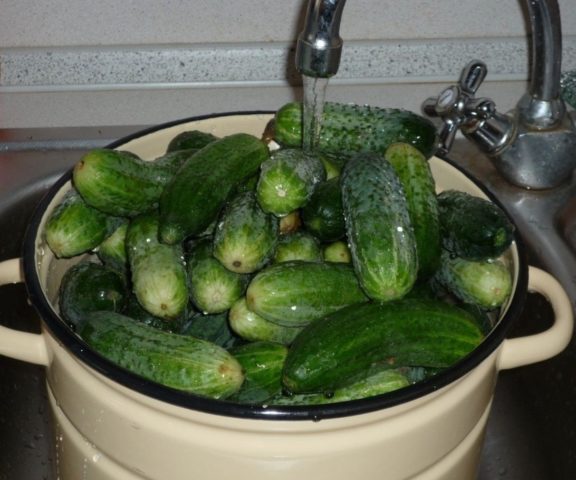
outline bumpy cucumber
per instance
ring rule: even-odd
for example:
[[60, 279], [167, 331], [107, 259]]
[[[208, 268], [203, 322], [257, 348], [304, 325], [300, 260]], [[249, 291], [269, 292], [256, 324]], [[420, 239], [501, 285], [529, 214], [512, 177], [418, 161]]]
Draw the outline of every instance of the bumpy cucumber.
[[401, 184], [392, 166], [382, 155], [365, 153], [351, 158], [344, 167], [341, 180], [343, 209], [353, 265], [363, 289], [370, 298], [379, 301], [386, 301], [400, 298], [411, 289], [417, 277], [418, 263], [416, 240], [410, 218], [408, 204]]
[[483, 336], [471, 314], [459, 308], [444, 302], [431, 300], [418, 300], [413, 298], [383, 303], [367, 303], [351, 306], [333, 313], [321, 321], [312, 323], [304, 329], [292, 344], [285, 363], [283, 382], [288, 390], [295, 393], [316, 392], [326, 392], [351, 383], [360, 375], [364, 375], [373, 364], [386, 363], [393, 367], [414, 366], [441, 368], [450, 366], [471, 352], [482, 341]]
[[159, 220], [156, 214], [146, 214], [134, 218], [130, 223], [126, 237], [126, 244], [134, 293], [143, 307], [152, 314], [162, 318], [173, 319], [183, 314], [188, 302], [188, 292], [186, 271], [180, 246], [173, 246], [160, 243], [158, 239]]
[[342, 196], [339, 176], [318, 184], [311, 197], [301, 211], [301, 215], [302, 221], [305, 227], [322, 241], [327, 242], [335, 241], [343, 238], [346, 232], [342, 201]]
[[[432, 122], [422, 116], [406, 110], [326, 102], [324, 108], [319, 143], [319, 150], [338, 154], [365, 151], [384, 153], [388, 146], [396, 142], [410, 143], [417, 148], [428, 158], [433, 154], [437, 147], [437, 132]], [[274, 122], [275, 141], [284, 146], [293, 147], [302, 145], [302, 103], [288, 103], [277, 111]]]
[[218, 137], [210, 133], [197, 130], [188, 130], [190, 131], [185, 131], [178, 134], [170, 141], [167, 148], [167, 152], [172, 152], [181, 150], [196, 149], [200, 149], [218, 139]]
[[183, 335], [168, 333], [135, 321], [123, 315], [111, 312], [94, 312], [89, 314], [79, 330], [79, 334], [87, 344], [103, 356], [122, 367], [150, 380], [172, 388], [211, 398], [225, 398], [239, 390], [244, 379], [242, 368], [236, 359], [224, 349], [210, 342]]
[[240, 273], [251, 273], [263, 267], [272, 258], [278, 237], [278, 220], [274, 215], [264, 212], [259, 205], [253, 192], [244, 192], [234, 197], [226, 207], [219, 219], [214, 236], [214, 256], [230, 271]]
[[318, 155], [305, 153], [302, 149], [282, 149], [274, 152], [262, 165], [256, 191], [258, 200], [263, 210], [282, 217], [306, 204], [313, 192], [316, 185], [326, 179], [326, 171]]
[[296, 261], [275, 264], [257, 273], [248, 286], [246, 294], [248, 308], [254, 312], [270, 321], [290, 327], [303, 326], [327, 315], [348, 305], [359, 303], [365, 301], [366, 297], [359, 285], [353, 269], [350, 265], [334, 263], [327, 263]]
[[509, 246], [513, 239], [514, 228], [507, 216], [496, 204], [487, 200], [464, 192], [453, 190], [449, 190], [439, 193], [438, 198], [439, 215], [443, 247], [454, 255], [471, 260], [479, 260], [499, 257]]
[[104, 149], [94, 149], [83, 156], [73, 169], [73, 184], [89, 205], [109, 214], [117, 216], [134, 216], [150, 209], [157, 203], [166, 184], [171, 177], [171, 173], [163, 168], [156, 168], [152, 162], [146, 162], [127, 152]]
[[336, 389], [328, 395], [321, 393], [316, 393], [285, 395], [278, 395], [268, 402], [271, 405], [306, 405], [329, 404], [355, 400], [388, 393], [410, 385], [410, 382], [406, 375], [399, 370], [387, 368], [380, 368], [375, 372], [370, 374], [365, 378], [360, 379], [349, 385]]
[[260, 404], [280, 393], [282, 386], [282, 371], [287, 352], [287, 347], [278, 343], [266, 342], [254, 342], [232, 348], [230, 352], [238, 361], [243, 368], [245, 379], [240, 390], [228, 399], [244, 404]]
[[212, 253], [213, 244], [210, 238], [203, 238], [196, 243], [191, 252], [187, 257], [186, 266], [189, 279], [189, 288], [191, 299], [196, 307], [205, 313], [221, 313], [227, 310], [243, 295], [248, 283], [248, 276], [228, 270], [221, 262], [214, 257]]
[[418, 260], [418, 276], [429, 278], [436, 270], [440, 264], [441, 246], [438, 207], [434, 178], [427, 160], [421, 152], [411, 145], [403, 143], [394, 143], [386, 150], [385, 157], [392, 165], [402, 185], [407, 201], [409, 213], [415, 236]]
[[310, 233], [301, 230], [279, 237], [274, 256], [274, 263], [296, 260], [313, 261], [322, 261], [322, 252], [319, 240]]
[[160, 237], [162, 242], [169, 244], [179, 243], [187, 237], [201, 233], [216, 219], [225, 202], [236, 186], [257, 172], [261, 163], [270, 156], [266, 145], [259, 139], [251, 135], [239, 133], [211, 142], [191, 157], [180, 169], [175, 177], [164, 189], [160, 202], [161, 221], [160, 228]]
[[242, 338], [250, 342], [265, 341], [279, 343], [285, 345], [290, 345], [303, 328], [301, 327], [287, 327], [270, 321], [255, 313], [248, 309], [245, 296], [236, 301], [228, 313], [228, 317], [230, 328], [238, 335]]
[[501, 260], [484, 260], [476, 261], [459, 258], [445, 252], [442, 256], [441, 266], [434, 278], [440, 282], [445, 288], [461, 300], [468, 303], [474, 304], [482, 308], [489, 309], [497, 308], [504, 304], [511, 294], [512, 290], [512, 276], [508, 267]]
[[120, 312], [124, 307], [128, 294], [123, 278], [103, 265], [90, 262], [83, 262], [70, 267], [62, 279], [59, 289], [59, 306], [61, 315], [67, 323], [73, 326], [78, 326], [83, 320], [88, 312], [102, 310]]
[[75, 192], [71, 191], [57, 207], [52, 212], [46, 224], [44, 232], [45, 239], [49, 247], [56, 256], [60, 258], [72, 257], [94, 249], [111, 233], [117, 224], [117, 220], [90, 206]]

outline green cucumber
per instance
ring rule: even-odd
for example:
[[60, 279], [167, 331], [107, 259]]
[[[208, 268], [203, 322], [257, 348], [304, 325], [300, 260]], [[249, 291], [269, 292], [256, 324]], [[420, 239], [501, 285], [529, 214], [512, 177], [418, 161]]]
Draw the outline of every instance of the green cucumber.
[[288, 391], [295, 393], [328, 392], [351, 383], [366, 373], [371, 366], [378, 363], [387, 364], [391, 367], [414, 366], [441, 368], [450, 366], [468, 354], [479, 345], [483, 338], [474, 318], [469, 312], [441, 301], [411, 299], [381, 303], [367, 303], [351, 306], [333, 313], [321, 321], [312, 323], [303, 330], [291, 346], [284, 367], [283, 382]]
[[218, 137], [208, 132], [204, 132], [199, 130], [189, 130], [177, 134], [169, 143], [166, 151], [169, 153], [180, 150], [196, 149], [200, 149], [218, 139]]
[[[358, 152], [377, 152], [383, 154], [390, 144], [398, 142], [409, 143], [420, 150], [428, 159], [437, 149], [437, 130], [431, 121], [415, 113], [406, 110], [359, 105], [325, 102], [321, 124], [322, 126], [318, 146], [321, 151], [342, 154]], [[283, 106], [277, 111], [274, 121], [274, 138], [283, 147], [300, 147], [302, 143], [302, 103], [292, 102]]]
[[270, 321], [289, 327], [300, 327], [312, 322], [346, 306], [363, 302], [367, 299], [359, 285], [353, 269], [350, 265], [334, 263], [291, 261], [274, 264], [257, 273], [251, 281], [246, 292], [247, 305], [250, 310]]
[[286, 346], [277, 343], [267, 342], [254, 342], [232, 348], [230, 352], [242, 366], [244, 372], [245, 380], [240, 390], [227, 399], [238, 403], [255, 405], [260, 404], [280, 393], [282, 386], [282, 369], [288, 351]]
[[313, 192], [317, 184], [326, 179], [326, 172], [320, 158], [316, 155], [307, 153], [300, 149], [281, 149], [272, 153], [269, 159], [262, 164], [259, 178], [256, 190], [258, 201], [264, 211], [280, 216], [284, 216], [306, 204]]
[[275, 263], [295, 260], [314, 261], [322, 261], [322, 252], [319, 240], [310, 233], [301, 230], [280, 237], [278, 241], [273, 259]]
[[175, 333], [179, 333], [186, 320], [186, 316], [184, 314], [173, 319], [169, 319], [156, 316], [147, 311], [141, 304], [135, 294], [131, 293], [129, 296], [123, 309], [120, 313], [146, 325], [165, 331]]
[[97, 250], [97, 254], [101, 262], [113, 270], [124, 276], [128, 276], [128, 262], [125, 239], [128, 228], [128, 222], [124, 221], [106, 238], [101, 242]]
[[255, 313], [248, 309], [246, 298], [243, 297], [236, 301], [228, 313], [228, 318], [230, 327], [237, 335], [246, 340], [251, 342], [264, 341], [279, 343], [285, 345], [290, 345], [303, 328], [301, 327], [287, 327], [270, 321]]
[[503, 210], [491, 201], [464, 192], [453, 190], [445, 190], [438, 195], [438, 202], [442, 244], [444, 248], [456, 256], [470, 260], [480, 260], [499, 257], [510, 245], [513, 239], [514, 227]]
[[88, 345], [104, 357], [118, 365], [140, 376], [168, 387], [206, 397], [219, 399], [228, 397], [239, 390], [244, 379], [242, 368], [236, 359], [224, 349], [210, 342], [192, 337], [165, 332], [135, 321], [123, 315], [112, 312], [91, 312], [79, 329], [79, 334]]
[[124, 307], [128, 294], [123, 278], [113, 271], [102, 265], [90, 262], [81, 262], [69, 268], [63, 277], [59, 289], [58, 303], [60, 314], [69, 325], [76, 327], [82, 322], [87, 313], [100, 310], [120, 312]]
[[186, 271], [181, 247], [162, 244], [158, 239], [159, 220], [157, 214], [147, 214], [136, 217], [130, 222], [126, 236], [126, 243], [131, 274], [133, 292], [145, 310], [157, 317], [169, 319], [177, 318], [184, 313], [188, 302], [188, 288]]
[[404, 373], [399, 370], [387, 368], [380, 368], [375, 372], [349, 385], [336, 389], [328, 394], [320, 393], [316, 393], [285, 395], [278, 395], [268, 402], [271, 405], [283, 406], [292, 405], [307, 405], [330, 404], [343, 402], [366, 398], [391, 392], [407, 386], [411, 383]]
[[243, 339], [237, 335], [230, 327], [228, 320], [228, 312], [214, 314], [209, 314], [195, 313], [185, 322], [179, 332], [180, 334], [192, 336], [201, 339], [209, 341], [228, 350], [228, 349], [245, 343]]
[[328, 262], [345, 263], [351, 263], [351, 255], [349, 247], [347, 243], [343, 241], [337, 241], [331, 243], [324, 246], [323, 251], [323, 259]]
[[158, 168], [151, 162], [147, 162], [127, 152], [104, 149], [94, 149], [84, 155], [74, 167], [73, 172], [73, 183], [75, 187], [88, 204], [110, 215], [131, 217], [149, 210], [155, 206], [158, 202], [166, 183], [170, 180], [172, 173], [163, 168]]
[[47, 221], [44, 232], [46, 242], [56, 257], [61, 258], [69, 258], [95, 249], [113, 230], [117, 224], [117, 220], [98, 210], [88, 205], [73, 189], [67, 194], [63, 200], [51, 213]]
[[262, 268], [272, 257], [277, 241], [279, 228], [277, 219], [274, 215], [264, 212], [259, 205], [253, 192], [245, 192], [235, 196], [225, 208], [220, 217], [214, 235], [214, 256], [230, 271], [240, 273], [251, 273]]
[[318, 184], [307, 204], [302, 207], [301, 214], [302, 221], [306, 229], [324, 242], [330, 242], [338, 240], [344, 237], [346, 233], [346, 229], [343, 210], [341, 188], [339, 176]]
[[225, 312], [243, 295], [248, 283], [248, 276], [234, 272], [228, 269], [217, 259], [212, 255], [213, 244], [211, 239], [207, 237], [198, 241], [186, 259], [186, 265], [189, 281], [190, 296], [195, 306], [205, 314], [210, 314]]
[[473, 304], [485, 309], [493, 309], [502, 306], [510, 296], [512, 292], [512, 276], [508, 267], [500, 260], [468, 260], [454, 256], [446, 251], [442, 256], [441, 266], [435, 277], [447, 290], [464, 302]]
[[407, 201], [409, 213], [415, 236], [418, 261], [418, 276], [426, 278], [430, 277], [436, 270], [440, 263], [441, 247], [438, 205], [435, 187], [435, 182], [428, 161], [421, 152], [411, 145], [403, 143], [394, 143], [386, 150], [385, 157], [392, 165], [402, 185]]
[[365, 153], [351, 158], [345, 165], [341, 179], [343, 208], [349, 245], [354, 268], [364, 291], [372, 300], [387, 301], [400, 298], [411, 289], [417, 277], [418, 263], [416, 240], [409, 214], [409, 209], [403, 188], [392, 166], [382, 155]]
[[249, 134], [239, 133], [211, 142], [188, 159], [164, 190], [160, 202], [161, 221], [160, 226], [160, 238], [162, 242], [169, 244], [179, 243], [187, 237], [201, 233], [215, 220], [232, 191], [243, 181], [255, 174], [264, 160], [268, 158], [269, 154], [267, 147], [261, 140]]

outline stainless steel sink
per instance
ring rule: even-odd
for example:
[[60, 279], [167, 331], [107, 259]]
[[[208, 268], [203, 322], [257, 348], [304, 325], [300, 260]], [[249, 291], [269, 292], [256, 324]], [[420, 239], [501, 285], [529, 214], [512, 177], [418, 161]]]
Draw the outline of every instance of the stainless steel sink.
[[[551, 360], [527, 367], [502, 372], [497, 388], [478, 477], [479, 480], [566, 480], [576, 478], [576, 346], [574, 340], [565, 352]], [[99, 146], [140, 128], [126, 127], [109, 129], [80, 129], [64, 133], [60, 131], [9, 132], [2, 136], [10, 141], [0, 145], [0, 260], [19, 256], [24, 231], [35, 205], [49, 186], [89, 148]], [[576, 181], [550, 192], [526, 191], [506, 184], [488, 161], [466, 141], [457, 141], [452, 153], [452, 159], [482, 181], [500, 200], [514, 217], [528, 249], [530, 263], [551, 272], [562, 284], [572, 299], [576, 296]], [[45, 392], [43, 368], [0, 357], [0, 480], [55, 479], [54, 468], [57, 461], [53, 454], [54, 434]], [[39, 321], [26, 299], [26, 293], [22, 284], [0, 288], [0, 323], [29, 331], [38, 331]], [[531, 294], [523, 314], [510, 335], [526, 334], [544, 329], [551, 322], [552, 312], [546, 300], [539, 295]]]

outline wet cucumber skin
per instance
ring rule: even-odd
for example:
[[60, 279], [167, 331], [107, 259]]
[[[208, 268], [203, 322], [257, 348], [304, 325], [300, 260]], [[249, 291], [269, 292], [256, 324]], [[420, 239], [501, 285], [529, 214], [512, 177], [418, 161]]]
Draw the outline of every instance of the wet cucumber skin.
[[188, 159], [179, 170], [177, 174], [164, 190], [160, 199], [161, 222], [159, 235], [162, 242], [169, 244], [176, 244], [191, 236], [201, 233], [214, 221], [231, 193], [237, 186], [257, 172], [262, 162], [269, 157], [268, 147], [259, 139], [251, 135], [239, 133], [211, 142]]
[[283, 382], [288, 390], [295, 393], [326, 392], [350, 383], [376, 363], [388, 363], [391, 367], [414, 366], [441, 368], [450, 366], [472, 351], [482, 341], [483, 336], [471, 314], [459, 308], [437, 300], [420, 300], [412, 298], [384, 303], [366, 303], [345, 308], [307, 326], [296, 338], [289, 351], [284, 367]]
[[341, 182], [343, 210], [353, 266], [362, 288], [371, 299], [378, 301], [387, 301], [401, 298], [410, 290], [416, 281], [418, 270], [418, 262], [416, 240], [409, 213], [409, 209], [403, 188], [391, 164], [381, 154], [363, 153], [355, 156], [348, 161], [343, 170]]
[[[357, 152], [377, 152], [383, 154], [390, 144], [397, 142], [407, 142], [418, 148], [428, 159], [437, 149], [437, 135], [436, 128], [428, 119], [407, 110], [330, 102], [325, 102], [319, 145], [321, 151], [340, 155]], [[302, 103], [293, 102], [284, 105], [277, 111], [274, 121], [274, 138], [280, 145], [287, 147], [300, 147], [302, 143]]]
[[210, 342], [189, 336], [165, 332], [114, 312], [91, 312], [79, 329], [79, 334], [88, 345], [112, 362], [148, 379], [169, 387], [203, 396], [214, 398], [225, 398], [238, 391], [244, 379], [241, 366], [235, 358], [224, 349]]
[[367, 298], [359, 285], [353, 268], [346, 264], [314, 262], [295, 260], [274, 264], [257, 273], [251, 281], [246, 292], [247, 305], [250, 310], [270, 321], [288, 327], [300, 327], [319, 319], [332, 312], [349, 305], [364, 302]]

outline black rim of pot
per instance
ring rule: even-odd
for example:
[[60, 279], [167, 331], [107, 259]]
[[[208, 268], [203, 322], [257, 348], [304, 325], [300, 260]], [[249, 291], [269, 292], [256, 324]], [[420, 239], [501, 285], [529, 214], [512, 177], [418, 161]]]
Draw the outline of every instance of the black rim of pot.
[[[79, 360], [110, 379], [142, 394], [173, 405], [217, 415], [251, 419], [286, 420], [318, 420], [363, 414], [396, 406], [424, 396], [445, 387], [473, 370], [500, 346], [513, 322], [521, 314], [526, 298], [528, 279], [528, 270], [524, 245], [516, 229], [514, 239], [519, 259], [517, 284], [507, 311], [480, 345], [466, 357], [437, 375], [404, 388], [388, 393], [367, 398], [339, 403], [307, 406], [283, 406], [245, 405], [206, 398], [160, 385], [139, 376], [114, 364], [94, 351], [56, 315], [42, 289], [36, 270], [36, 253], [35, 244], [41, 220], [52, 198], [73, 175], [70, 169], [53, 185], [38, 205], [32, 217], [25, 236], [23, 248], [23, 263], [25, 282], [29, 298], [49, 330], [59, 342]], [[147, 128], [113, 142], [106, 148], [116, 148], [128, 142], [176, 125], [219, 117], [254, 115], [271, 115], [272, 111], [238, 111], [191, 117]], [[440, 157], [465, 176], [506, 212], [502, 204], [478, 181], [449, 159]]]

